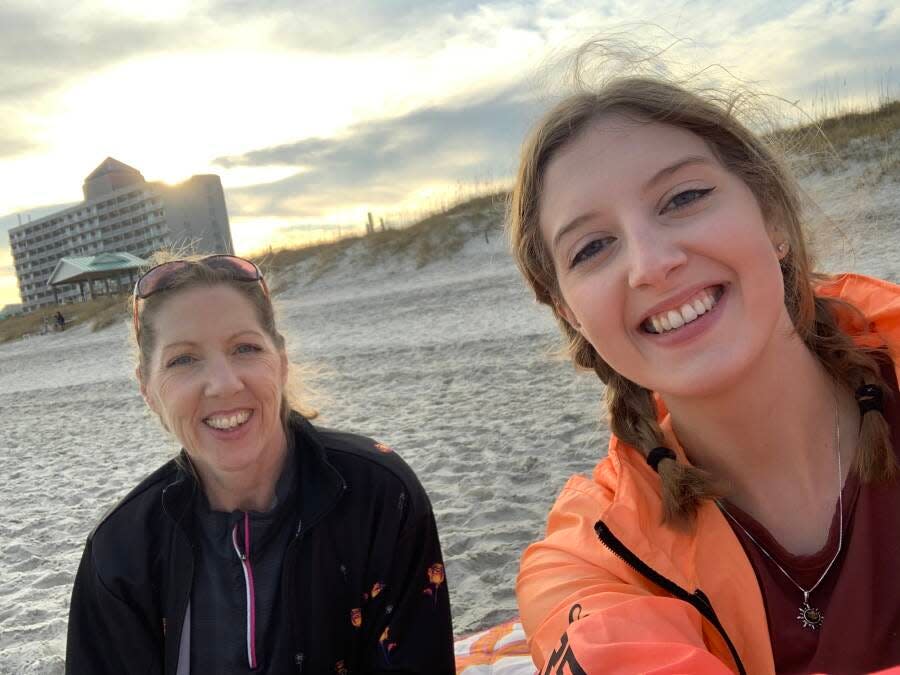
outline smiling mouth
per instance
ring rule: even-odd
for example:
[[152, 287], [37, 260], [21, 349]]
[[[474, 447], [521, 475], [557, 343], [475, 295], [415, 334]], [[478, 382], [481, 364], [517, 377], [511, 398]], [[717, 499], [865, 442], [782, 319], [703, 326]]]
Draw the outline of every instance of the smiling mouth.
[[204, 424], [214, 429], [222, 431], [229, 431], [244, 425], [252, 416], [252, 410], [246, 410], [230, 415], [214, 415], [203, 419]]
[[666, 334], [677, 330], [695, 321], [713, 309], [721, 298], [725, 290], [723, 285], [714, 285], [701, 290], [678, 307], [652, 315], [641, 323], [641, 327], [644, 332], [655, 334]]

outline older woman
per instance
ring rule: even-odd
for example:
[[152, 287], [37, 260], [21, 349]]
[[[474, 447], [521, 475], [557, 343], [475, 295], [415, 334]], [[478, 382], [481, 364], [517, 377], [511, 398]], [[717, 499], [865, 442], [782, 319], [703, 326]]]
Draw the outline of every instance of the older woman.
[[900, 664], [900, 586], [895, 578], [899, 563], [900, 494], [896, 453], [900, 448], [897, 376], [900, 369], [900, 287], [854, 274], [830, 277], [814, 274], [805, 239], [799, 189], [777, 154], [737, 119], [734, 108], [664, 81], [626, 77], [596, 91], [580, 91], [549, 112], [526, 143], [512, 201], [511, 236], [518, 264], [537, 295], [556, 314], [576, 365], [594, 372], [605, 383], [612, 438], [608, 454], [589, 477], [571, 477], [550, 513], [545, 538], [525, 551], [516, 590], [534, 662], [546, 673], [754, 673], [863, 672]]
[[179, 455], [145, 479], [102, 519], [88, 539], [73, 590], [68, 629], [67, 672], [95, 675], [105, 673], [453, 673], [451, 615], [439, 543], [429, 500], [410, 468], [387, 446], [356, 435], [317, 428], [289, 404], [286, 342], [277, 329], [267, 285], [254, 263], [232, 256], [219, 255], [196, 259], [170, 260], [150, 269], [136, 284], [133, 301], [134, 329], [140, 356], [136, 371], [144, 401], [184, 448]]

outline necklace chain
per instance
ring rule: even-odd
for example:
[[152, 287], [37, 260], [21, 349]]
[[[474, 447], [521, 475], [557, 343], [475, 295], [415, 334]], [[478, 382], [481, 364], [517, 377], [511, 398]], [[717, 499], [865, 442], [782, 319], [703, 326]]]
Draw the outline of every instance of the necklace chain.
[[[843, 534], [843, 505], [842, 501], [843, 477], [840, 450], [840, 416], [837, 396], [835, 393], [835, 435], [834, 442], [838, 472], [838, 502], [839, 524], [838, 543], [836, 552], [816, 582], [808, 589], [801, 587], [785, 569], [727, 509], [721, 500], [716, 500], [718, 507], [731, 521], [737, 525], [756, 546], [781, 572], [787, 579], [804, 594], [804, 605], [801, 609], [800, 619], [804, 626], [815, 629], [821, 625], [822, 615], [819, 611], [808, 607], [808, 597], [822, 582], [834, 565], [842, 550]], [[803, 620], [804, 612], [810, 610], [818, 614], [817, 625]]]

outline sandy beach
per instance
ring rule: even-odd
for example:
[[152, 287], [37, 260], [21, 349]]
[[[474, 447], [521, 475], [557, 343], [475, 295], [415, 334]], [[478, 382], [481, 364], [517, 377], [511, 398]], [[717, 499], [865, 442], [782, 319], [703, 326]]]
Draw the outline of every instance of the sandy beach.
[[[416, 471], [432, 499], [444, 549], [457, 635], [515, 616], [513, 585], [521, 550], [542, 534], [545, 515], [568, 475], [589, 472], [604, 453], [609, 434], [599, 416], [600, 386], [593, 376], [575, 376], [572, 367], [551, 353], [559, 344], [557, 328], [547, 309], [537, 306], [519, 278], [499, 232], [489, 239], [473, 236], [459, 254], [419, 269], [409, 257], [388, 257], [374, 264], [362, 260], [363, 243], [351, 248], [332, 270], [311, 282], [311, 261], [291, 270], [292, 283], [277, 297], [291, 358], [317, 372], [313, 384], [324, 424], [368, 435], [392, 445]], [[0, 673], [62, 673], [69, 593], [85, 538], [104, 512], [145, 475], [165, 461], [177, 448], [146, 410], [138, 394], [126, 323], [93, 334], [87, 327], [0, 345], [0, 509]], [[852, 270], [900, 282], [900, 189], [891, 177], [868, 183], [864, 164], [830, 174], [813, 174], [804, 181], [829, 212], [853, 222], [843, 228], [852, 251], [832, 226], [821, 229], [818, 239], [826, 248], [822, 266], [829, 271]]]

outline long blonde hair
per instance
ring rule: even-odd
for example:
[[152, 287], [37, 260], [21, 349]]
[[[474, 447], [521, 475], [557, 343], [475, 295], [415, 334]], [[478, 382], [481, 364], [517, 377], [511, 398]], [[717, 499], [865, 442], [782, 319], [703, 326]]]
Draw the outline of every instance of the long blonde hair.
[[[648, 77], [629, 77], [612, 80], [598, 91], [579, 91], [560, 102], [539, 121], [523, 145], [519, 168], [511, 197], [507, 226], [514, 258], [539, 301], [551, 307], [566, 339], [568, 353], [578, 367], [594, 371], [606, 386], [606, 398], [611, 430], [618, 438], [645, 453], [664, 444], [653, 393], [619, 374], [601, 359], [588, 341], [568, 323], [557, 308], [560, 295], [555, 268], [540, 229], [539, 216], [545, 172], [552, 159], [602, 115], [617, 114], [641, 122], [656, 122], [691, 131], [705, 141], [728, 171], [739, 177], [752, 191], [767, 222], [776, 226], [789, 248], [781, 266], [785, 291], [785, 304], [798, 335], [836, 381], [852, 391], [865, 384], [873, 384], [888, 394], [872, 352], [857, 345], [838, 325], [837, 314], [857, 311], [842, 301], [815, 296], [814, 285], [825, 278], [814, 272], [801, 219], [801, 191], [781, 155], [739, 121], [732, 98], [700, 95], [678, 85]], [[666, 458], [657, 465], [663, 488], [665, 522], [684, 525], [690, 523], [702, 499], [720, 496], [721, 490], [712, 476], [701, 470]], [[879, 412], [864, 415], [854, 469], [863, 481], [888, 480], [897, 473], [887, 422]]]

